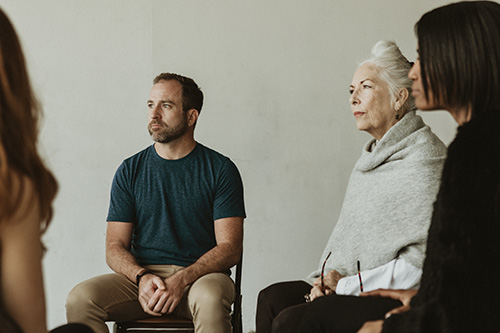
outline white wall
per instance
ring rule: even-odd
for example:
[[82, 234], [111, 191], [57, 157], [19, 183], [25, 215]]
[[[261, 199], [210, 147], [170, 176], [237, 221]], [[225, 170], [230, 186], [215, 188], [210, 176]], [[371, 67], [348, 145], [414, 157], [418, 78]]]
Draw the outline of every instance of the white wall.
[[[315, 0], [307, 1], [162, 0], [137, 1], [127, 0], [0, 0], [0, 5], [11, 18], [22, 40], [34, 85], [46, 113], [42, 131], [42, 143], [45, 154], [60, 183], [60, 191], [55, 205], [56, 215], [44, 240], [49, 250], [44, 260], [50, 327], [65, 323], [64, 306], [67, 293], [78, 281], [109, 271], [104, 260], [105, 219], [112, 176], [121, 161], [151, 142], [146, 130], [146, 101], [153, 76], [162, 71], [177, 72], [194, 78], [205, 92], [206, 100], [196, 131], [197, 140], [231, 157], [239, 167], [244, 180], [247, 211], [243, 281], [244, 331], [253, 330], [257, 292], [272, 282], [302, 278], [315, 268], [338, 215], [350, 171], [369, 135], [357, 131], [348, 104], [348, 87], [358, 63], [368, 57], [372, 44], [381, 39], [394, 39], [411, 61], [417, 56], [413, 25], [424, 12], [449, 1], [433, 0], [355, 0], [351, 1]], [[450, 116], [442, 112], [423, 115], [446, 144], [454, 137], [455, 126]]]
[[0, 4], [13, 22], [22, 40], [34, 86], [45, 112], [45, 118], [42, 130], [43, 147], [49, 164], [58, 178], [60, 189], [55, 205], [55, 216], [44, 241], [48, 249], [44, 261], [49, 322], [50, 328], [65, 322], [65, 299], [71, 288], [80, 281], [89, 277], [109, 271], [104, 260], [105, 221], [107, 210], [110, 184], [115, 170], [123, 158], [134, 153], [150, 142], [146, 130], [146, 119], [145, 100], [149, 93], [152, 71], [151, 2], [123, 0], [89, 1], [67, 0], [2, 0]]

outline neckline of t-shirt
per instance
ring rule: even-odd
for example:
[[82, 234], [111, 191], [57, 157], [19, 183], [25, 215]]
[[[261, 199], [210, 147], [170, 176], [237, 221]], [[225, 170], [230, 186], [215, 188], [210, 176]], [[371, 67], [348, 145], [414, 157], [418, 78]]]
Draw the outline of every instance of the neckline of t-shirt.
[[154, 142], [150, 147], [150, 148], [152, 151], [154, 158], [165, 163], [179, 163], [184, 161], [190, 158], [198, 149], [198, 148], [200, 145], [197, 141], [196, 144], [194, 148], [185, 156], [178, 159], [171, 160], [161, 157], [157, 152], [154, 146]]

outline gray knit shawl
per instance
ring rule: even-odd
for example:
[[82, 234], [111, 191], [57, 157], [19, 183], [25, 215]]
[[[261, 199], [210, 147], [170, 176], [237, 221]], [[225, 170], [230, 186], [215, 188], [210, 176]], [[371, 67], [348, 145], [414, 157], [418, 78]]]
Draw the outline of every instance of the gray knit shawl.
[[318, 270], [310, 274], [308, 278], [317, 277], [320, 273], [322, 264], [328, 253], [332, 252], [324, 271], [336, 270], [346, 277], [357, 273], [357, 260], [361, 261], [361, 270], [369, 270], [387, 263], [399, 256], [418, 268], [422, 268], [425, 253], [427, 234], [434, 202], [440, 182], [442, 167], [446, 154], [446, 147], [415, 112], [409, 112], [385, 134], [378, 143], [374, 138], [365, 144], [363, 151], [352, 172], [339, 218], [323, 253]]

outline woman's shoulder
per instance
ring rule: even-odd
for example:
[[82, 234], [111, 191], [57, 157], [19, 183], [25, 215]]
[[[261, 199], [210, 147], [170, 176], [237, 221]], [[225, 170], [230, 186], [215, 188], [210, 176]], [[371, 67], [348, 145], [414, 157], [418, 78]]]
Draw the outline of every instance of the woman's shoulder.
[[459, 127], [455, 138], [449, 148], [449, 155], [455, 158], [464, 158], [469, 159], [473, 157], [481, 159], [485, 158], [494, 162], [500, 162], [500, 159], [496, 157], [500, 148], [500, 110], [496, 110], [484, 114], [474, 118], [464, 125]]
[[401, 127], [401, 132], [405, 135], [399, 139], [395, 146], [400, 146], [405, 152], [406, 159], [411, 160], [415, 159], [420, 160], [442, 158], [446, 157], [447, 148], [437, 135], [433, 133], [430, 127], [426, 125], [422, 118], [414, 112], [410, 112], [402, 119], [401, 124], [397, 125]]
[[445, 160], [447, 153], [447, 148], [445, 144], [441, 141], [437, 135], [433, 133], [431, 129], [428, 125], [425, 125], [409, 135], [407, 148], [408, 152], [407, 156], [408, 160], [416, 160], [420, 161], [431, 160]]
[[489, 138], [489, 142], [482, 142], [486, 144], [490, 143], [495, 144], [500, 140], [500, 110], [492, 110], [484, 113], [475, 117], [465, 124], [459, 127], [457, 133], [457, 138], [459, 142], [464, 140], [472, 142], [484, 140], [485, 138]]
[[[474, 119], [459, 128], [457, 135], [449, 147], [448, 153], [443, 172], [443, 181], [451, 186], [463, 188], [465, 190], [456, 193], [476, 193], [476, 197], [470, 200], [474, 200], [478, 197], [477, 193], [486, 194], [494, 190], [498, 191], [500, 184], [500, 159], [498, 155], [500, 147], [500, 113], [493, 115], [485, 115]], [[467, 178], [466, 182], [462, 181]]]
[[10, 183], [8, 186], [4, 186], [5, 192], [1, 194], [2, 199], [6, 199], [6, 204], [2, 205], [2, 211], [0, 211], [0, 236], [4, 233], [5, 229], [14, 229], [19, 228], [26, 223], [34, 221], [39, 224], [38, 220], [40, 213], [38, 209], [38, 201], [35, 190], [35, 186], [32, 180], [16, 171], [11, 171], [9, 179]]

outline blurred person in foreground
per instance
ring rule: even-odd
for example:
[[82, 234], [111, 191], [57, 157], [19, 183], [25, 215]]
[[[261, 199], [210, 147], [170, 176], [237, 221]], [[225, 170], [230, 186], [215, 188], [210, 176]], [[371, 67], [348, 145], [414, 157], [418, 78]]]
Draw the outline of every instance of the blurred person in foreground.
[[[0, 307], [0, 331], [5, 332], [47, 333], [46, 312], [42, 268], [43, 247], [41, 237], [52, 219], [52, 203], [57, 191], [57, 183], [54, 177], [44, 164], [37, 150], [38, 134], [38, 122], [41, 112], [31, 88], [23, 54], [18, 38], [13, 27], [5, 13], [0, 8], [0, 284], [1, 288]], [[64, 325], [52, 331], [60, 333], [66, 332], [83, 333], [93, 332], [83, 324]]]

